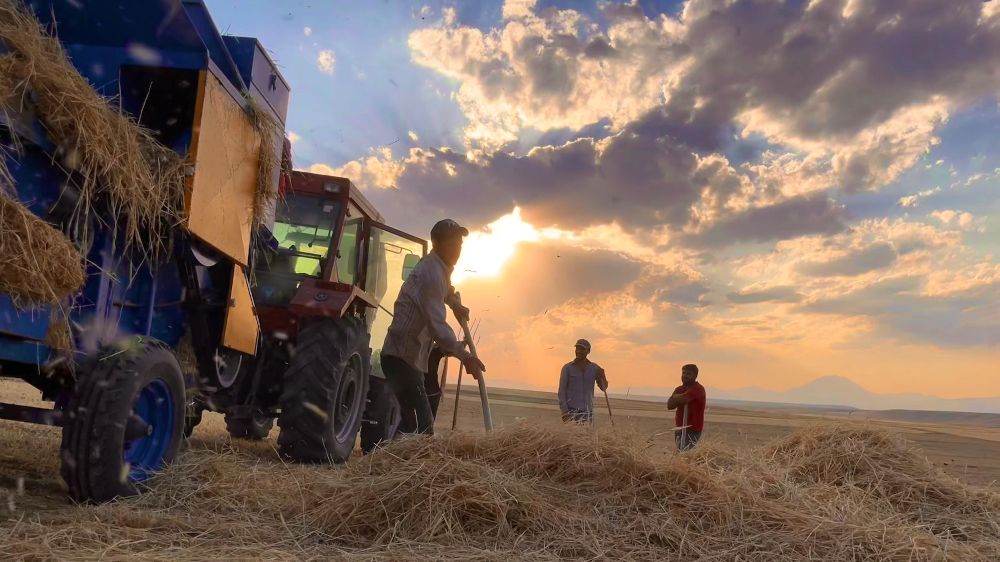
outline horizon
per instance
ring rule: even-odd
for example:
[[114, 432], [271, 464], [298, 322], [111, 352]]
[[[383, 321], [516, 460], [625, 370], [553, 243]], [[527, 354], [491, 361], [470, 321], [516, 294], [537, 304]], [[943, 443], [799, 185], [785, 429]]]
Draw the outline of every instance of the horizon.
[[792, 389], [834, 372], [876, 394], [915, 393], [946, 399], [1000, 396], [1000, 136], [1000, 74], [1000, 0], [887, 3], [824, 0], [763, 3], [657, 0], [622, 2], [547, 0], [385, 2], [354, 5], [286, 2], [206, 0], [221, 32], [260, 38], [293, 88], [287, 129], [297, 169], [350, 177], [392, 225], [426, 238], [430, 225], [448, 215], [472, 231], [453, 280], [478, 322], [488, 379], [547, 386], [571, 355], [572, 341], [586, 336], [617, 389], [677, 380], [681, 364], [698, 363], [704, 380], [721, 389]]

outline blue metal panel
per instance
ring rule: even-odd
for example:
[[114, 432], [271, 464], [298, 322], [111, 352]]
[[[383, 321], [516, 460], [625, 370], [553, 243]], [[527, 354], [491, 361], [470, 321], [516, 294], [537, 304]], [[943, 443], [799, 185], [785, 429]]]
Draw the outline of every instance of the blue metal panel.
[[284, 123], [286, 119], [290, 93], [290, 88], [278, 69], [257, 39], [244, 37], [227, 36], [223, 38], [239, 69], [241, 76], [253, 94], [270, 107], [280, 123]]
[[191, 51], [159, 49], [153, 54], [144, 54], [121, 47], [84, 44], [70, 44], [65, 47], [75, 67], [99, 92], [108, 97], [117, 96], [118, 90], [119, 68], [124, 65], [150, 66], [199, 70], [206, 70], [208, 58], [205, 51]]
[[50, 320], [50, 313], [48, 307], [17, 312], [10, 298], [6, 294], [0, 293], [0, 333], [36, 340], [41, 340], [45, 338]]
[[25, 4], [29, 6], [42, 24], [49, 28], [55, 28], [61, 41], [67, 44], [84, 44], [129, 47], [138, 52], [171, 50], [205, 51], [198, 33], [189, 20], [179, 0], [45, 0], [26, 0]]
[[240, 90], [245, 90], [246, 86], [232, 58], [202, 0], [182, 0], [189, 19], [198, 32], [211, 58], [229, 80], [234, 85]]
[[28, 364], [41, 364], [48, 360], [51, 350], [46, 346], [38, 343], [34, 341], [8, 337], [0, 335], [0, 360]]
[[21, 155], [12, 156], [6, 161], [15, 185], [18, 200], [38, 216], [43, 218], [47, 217], [53, 206], [59, 198], [62, 185], [68, 180], [65, 173], [52, 165], [52, 157], [35, 147], [25, 146]]

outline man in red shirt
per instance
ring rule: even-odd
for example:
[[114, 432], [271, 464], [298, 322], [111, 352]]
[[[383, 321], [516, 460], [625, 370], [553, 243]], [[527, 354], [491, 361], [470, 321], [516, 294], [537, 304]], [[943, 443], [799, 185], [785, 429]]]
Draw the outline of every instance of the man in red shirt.
[[676, 388], [667, 403], [668, 410], [676, 410], [675, 419], [675, 441], [679, 450], [684, 451], [692, 448], [700, 439], [704, 423], [704, 413], [706, 406], [706, 392], [704, 387], [696, 381], [698, 374], [698, 367], [692, 363], [682, 366], [682, 385]]

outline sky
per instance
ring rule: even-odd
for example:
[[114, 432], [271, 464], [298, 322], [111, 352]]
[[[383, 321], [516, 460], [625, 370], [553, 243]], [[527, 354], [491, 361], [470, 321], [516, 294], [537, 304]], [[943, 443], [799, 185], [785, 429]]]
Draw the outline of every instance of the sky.
[[875, 392], [914, 392], [951, 398], [1000, 394], [1000, 0], [713, 0], [613, 2], [522, 0], [466, 2], [207, 0], [218, 27], [225, 33], [259, 37], [293, 88], [287, 128], [296, 168], [350, 177], [393, 224], [425, 238], [436, 220], [450, 216], [473, 230], [453, 279], [479, 323], [480, 350], [491, 381], [552, 390], [577, 338], [589, 338], [613, 389], [674, 387], [683, 363], [698, 363], [703, 384], [723, 390], [751, 386], [781, 391], [829, 374], [846, 377]]

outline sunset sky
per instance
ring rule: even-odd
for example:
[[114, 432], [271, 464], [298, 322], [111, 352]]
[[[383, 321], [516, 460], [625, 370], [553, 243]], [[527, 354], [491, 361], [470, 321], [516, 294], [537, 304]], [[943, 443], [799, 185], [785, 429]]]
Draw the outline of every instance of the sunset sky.
[[614, 389], [674, 387], [682, 363], [698, 362], [707, 387], [785, 389], [827, 374], [845, 376], [876, 392], [916, 392], [949, 397], [1000, 395], [1000, 0], [717, 0], [610, 2], [523, 0], [460, 2], [207, 0], [221, 32], [260, 37], [293, 87], [288, 127], [297, 168], [348, 176], [361, 187], [393, 224], [425, 237], [434, 221], [449, 216], [474, 229], [454, 280], [480, 324], [481, 351], [491, 381], [552, 389], [577, 337], [589, 337]]

